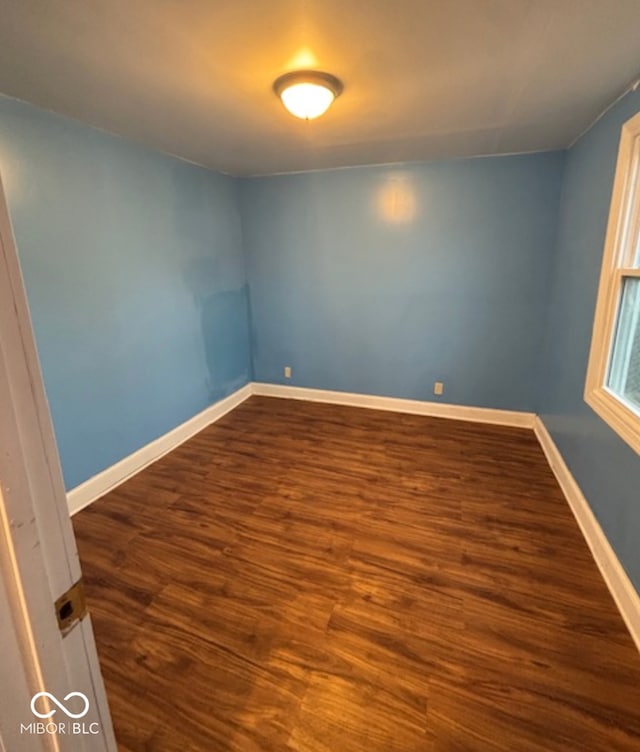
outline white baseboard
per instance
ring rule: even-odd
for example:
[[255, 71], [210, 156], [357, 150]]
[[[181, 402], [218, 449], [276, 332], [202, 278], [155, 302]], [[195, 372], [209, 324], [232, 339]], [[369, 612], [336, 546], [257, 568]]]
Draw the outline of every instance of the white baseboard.
[[517, 427], [533, 428], [535, 417], [534, 413], [464, 406], [442, 403], [327, 390], [254, 382], [252, 394], [327, 403], [428, 416]]
[[640, 652], [640, 598], [593, 513], [586, 499], [541, 419], [536, 416], [534, 428], [535, 433], [552, 470], [565, 496], [607, 586], [638, 649]]
[[252, 392], [252, 384], [247, 384], [230, 395], [212, 405], [182, 424], [79, 485], [67, 493], [67, 500], [71, 516], [76, 513], [113, 489], [138, 472], [168, 453], [206, 427], [222, 417], [249, 397]]

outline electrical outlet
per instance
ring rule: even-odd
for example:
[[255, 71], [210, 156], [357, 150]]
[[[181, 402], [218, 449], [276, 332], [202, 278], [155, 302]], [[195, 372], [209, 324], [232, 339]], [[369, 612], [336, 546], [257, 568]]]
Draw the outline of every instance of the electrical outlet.
[[434, 384], [434, 394], [438, 396], [442, 395], [444, 391], [444, 386], [443, 382], [436, 381]]
[[290, 379], [292, 375], [292, 371], [291, 366], [285, 366], [284, 369], [284, 377], [288, 379]]

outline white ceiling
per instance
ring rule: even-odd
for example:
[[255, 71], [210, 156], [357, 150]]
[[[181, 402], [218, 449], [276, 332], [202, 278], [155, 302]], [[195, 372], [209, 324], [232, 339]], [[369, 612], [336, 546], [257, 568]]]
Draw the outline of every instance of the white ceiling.
[[[552, 149], [567, 146], [640, 72], [640, 0], [208, 0], [0, 0], [0, 91], [209, 167], [240, 175], [293, 171], [313, 168]], [[345, 91], [323, 118], [308, 123], [288, 115], [271, 90], [275, 77], [298, 66], [324, 69], [343, 79]]]

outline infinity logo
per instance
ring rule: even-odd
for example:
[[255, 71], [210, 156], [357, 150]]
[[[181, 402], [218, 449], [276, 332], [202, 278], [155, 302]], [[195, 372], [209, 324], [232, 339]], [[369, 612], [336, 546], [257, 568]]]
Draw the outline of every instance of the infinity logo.
[[48, 692], [44, 691], [36, 694], [32, 698], [30, 707], [33, 714], [40, 718], [44, 719], [49, 718], [57, 712], [55, 708], [44, 714], [36, 710], [36, 702], [41, 697], [47, 697], [52, 702], [70, 718], [77, 719], [84, 717], [89, 710], [89, 700], [82, 692], [72, 692], [66, 695], [63, 699], [67, 701], [71, 698], [76, 696], [81, 697], [85, 704], [84, 709], [81, 713], [74, 713], [68, 710], [55, 696]]

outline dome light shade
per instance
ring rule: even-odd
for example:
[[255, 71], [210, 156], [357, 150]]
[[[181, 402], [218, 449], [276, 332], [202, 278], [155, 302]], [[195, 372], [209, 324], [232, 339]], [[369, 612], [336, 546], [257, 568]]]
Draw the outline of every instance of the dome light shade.
[[314, 71], [296, 71], [285, 74], [277, 79], [274, 84], [274, 90], [287, 110], [296, 117], [307, 120], [315, 119], [325, 113], [335, 98], [341, 93], [343, 88], [342, 84], [336, 77], [326, 73]]
[[285, 107], [290, 113], [299, 118], [308, 120], [316, 118], [324, 114], [334, 99], [334, 95], [329, 89], [316, 83], [302, 83], [292, 84], [282, 91], [281, 95], [281, 99]]

